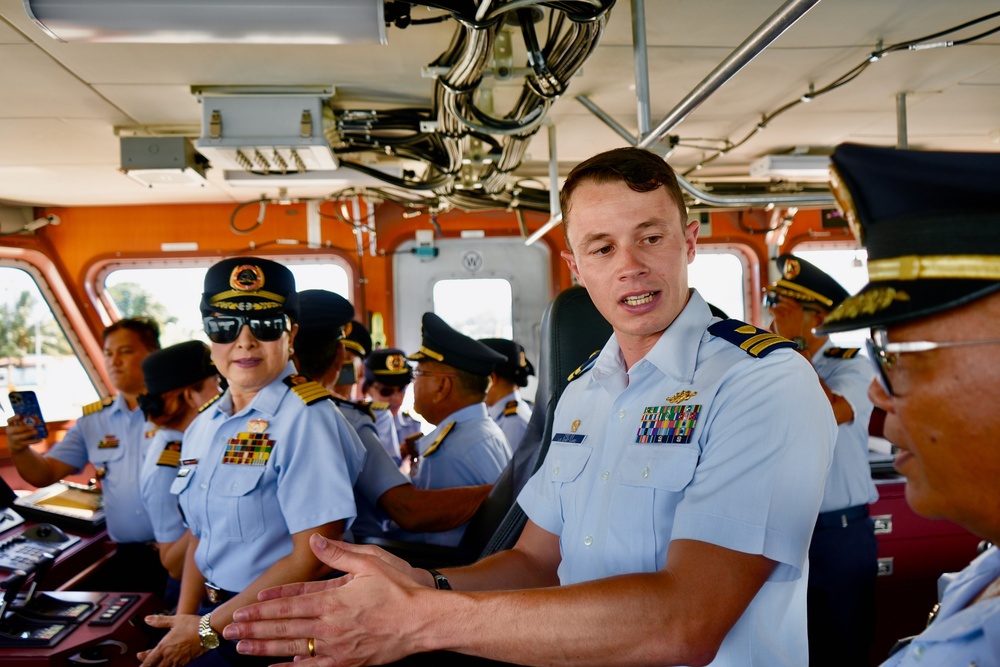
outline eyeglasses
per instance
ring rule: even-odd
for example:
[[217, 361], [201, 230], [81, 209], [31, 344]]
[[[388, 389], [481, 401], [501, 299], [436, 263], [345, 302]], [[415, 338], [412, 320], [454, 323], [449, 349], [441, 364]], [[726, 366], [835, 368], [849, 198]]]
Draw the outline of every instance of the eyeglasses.
[[878, 380], [881, 386], [888, 396], [894, 396], [888, 375], [889, 371], [896, 362], [900, 354], [923, 352], [944, 348], [975, 345], [996, 344], [1000, 343], [1000, 338], [966, 341], [945, 341], [941, 342], [925, 341], [919, 341], [889, 342], [887, 333], [884, 328], [872, 328], [871, 337], [865, 342], [870, 356], [878, 372]]
[[456, 374], [448, 373], [431, 372], [427, 371], [415, 370], [413, 373], [414, 378], [423, 377], [456, 377]]
[[268, 317], [249, 317], [234, 315], [228, 315], [204, 317], [203, 322], [205, 333], [213, 343], [225, 344], [234, 342], [238, 337], [244, 325], [248, 326], [254, 337], [263, 342], [269, 342], [279, 340], [284, 332], [290, 330], [290, 321], [287, 315], [282, 314]]

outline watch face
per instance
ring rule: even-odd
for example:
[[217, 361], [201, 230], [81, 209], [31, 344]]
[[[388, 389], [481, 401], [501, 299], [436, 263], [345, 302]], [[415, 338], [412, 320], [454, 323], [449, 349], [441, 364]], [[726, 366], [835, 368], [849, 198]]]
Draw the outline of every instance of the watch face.
[[209, 615], [206, 615], [201, 618], [199, 625], [199, 634], [202, 647], [206, 649], [216, 649], [220, 644], [220, 639], [218, 634], [211, 628]]

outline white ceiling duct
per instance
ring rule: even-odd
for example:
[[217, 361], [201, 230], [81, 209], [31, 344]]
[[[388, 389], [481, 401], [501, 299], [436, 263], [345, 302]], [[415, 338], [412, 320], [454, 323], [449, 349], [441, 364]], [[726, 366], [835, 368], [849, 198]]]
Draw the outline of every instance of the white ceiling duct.
[[291, 3], [274, 2], [270, 0], [23, 0], [26, 13], [51, 38], [66, 42], [309, 44], [387, 43], [383, 0], [297, 0]]

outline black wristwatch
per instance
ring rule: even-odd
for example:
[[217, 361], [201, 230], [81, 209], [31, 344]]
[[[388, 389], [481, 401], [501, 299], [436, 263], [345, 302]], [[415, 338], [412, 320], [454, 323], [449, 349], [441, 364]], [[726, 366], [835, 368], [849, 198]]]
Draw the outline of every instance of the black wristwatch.
[[450, 583], [446, 577], [436, 570], [430, 568], [426, 568], [433, 578], [435, 583], [435, 588], [439, 590], [452, 590]]

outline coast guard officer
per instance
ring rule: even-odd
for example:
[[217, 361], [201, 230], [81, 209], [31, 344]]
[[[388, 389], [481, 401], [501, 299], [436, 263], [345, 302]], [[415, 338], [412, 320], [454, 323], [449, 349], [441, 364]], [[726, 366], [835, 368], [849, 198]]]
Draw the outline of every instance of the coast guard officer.
[[[484, 401], [491, 373], [496, 363], [504, 362], [504, 357], [481, 343], [455, 330], [434, 313], [425, 313], [422, 319], [422, 343], [420, 349], [408, 358], [418, 362], [414, 375], [414, 409], [437, 428], [417, 441], [419, 460], [416, 470], [410, 474], [414, 485], [421, 489], [436, 489], [494, 483], [512, 457], [511, 449], [503, 433], [489, 415]], [[417, 535], [397, 534], [400, 539], [452, 546], [459, 545], [465, 526], [450, 531]]]
[[407, 363], [405, 354], [401, 349], [387, 348], [372, 351], [364, 360], [364, 381], [362, 387], [363, 393], [372, 400], [371, 405], [376, 415], [376, 427], [388, 454], [400, 465], [403, 461], [402, 449], [407, 438], [421, 432], [420, 423], [401, 409], [406, 390], [413, 378], [413, 368]]
[[148, 354], [159, 349], [159, 329], [154, 321], [144, 318], [127, 318], [114, 323], [103, 331], [104, 365], [110, 380], [118, 395], [84, 406], [83, 414], [60, 442], [44, 455], [35, 452], [29, 445], [39, 442], [34, 426], [23, 425], [17, 416], [8, 421], [7, 435], [13, 463], [24, 480], [37, 487], [48, 486], [75, 472], [80, 472], [88, 462], [93, 465], [101, 485], [108, 534], [117, 544], [114, 557], [86, 580], [89, 590], [146, 591], [161, 594], [166, 581], [166, 573], [153, 546], [154, 534], [150, 518], [143, 506], [139, 489], [140, 471], [150, 445], [147, 435], [152, 430], [137, 402], [137, 397], [145, 390], [141, 364]]
[[178, 655], [198, 665], [241, 664], [231, 643], [220, 641], [219, 632], [230, 622], [232, 612], [268, 587], [301, 580], [317, 580], [332, 572], [308, 548], [309, 535], [318, 534], [339, 539], [356, 515], [353, 487], [365, 459], [364, 447], [322, 386], [298, 374], [290, 358], [298, 329], [299, 307], [293, 274], [281, 263], [257, 257], [237, 257], [218, 262], [206, 272], [201, 310], [215, 366], [228, 383], [226, 392], [197, 416], [184, 434], [180, 465], [170, 492], [176, 493], [191, 534], [176, 616], [147, 616], [149, 625], [172, 628], [155, 649], [139, 654], [147, 666], [179, 663]]
[[491, 384], [486, 397], [486, 401], [490, 415], [497, 423], [507, 438], [513, 451], [517, 448], [527, 428], [532, 412], [531, 406], [521, 397], [519, 389], [527, 386], [529, 376], [534, 375], [534, 368], [526, 358], [524, 348], [513, 340], [497, 338], [486, 338], [479, 341], [505, 357], [505, 361], [496, 365], [491, 376]]
[[370, 333], [361, 321], [353, 320], [344, 328], [344, 336], [341, 342], [347, 354], [342, 373], [335, 386], [336, 394], [355, 400], [364, 400], [363, 396], [359, 386], [364, 374], [363, 361], [371, 353], [373, 344]]
[[809, 552], [808, 610], [810, 667], [860, 665], [868, 663], [874, 632], [878, 546], [867, 506], [879, 498], [871, 477], [868, 458], [868, 428], [873, 406], [866, 393], [875, 373], [869, 361], [855, 348], [835, 348], [827, 336], [812, 331], [822, 324], [827, 314], [849, 296], [846, 290], [830, 276], [806, 260], [786, 253], [775, 260], [782, 276], [767, 288], [765, 304], [774, 318], [771, 330], [798, 343], [800, 353], [810, 361], [830, 402], [838, 423], [837, 442]]
[[[489, 485], [462, 487], [433, 491], [416, 489], [386, 452], [376, 430], [372, 411], [368, 402], [354, 402], [332, 392], [331, 398], [357, 433], [366, 451], [364, 465], [354, 487], [358, 514], [350, 530], [354, 540], [370, 537], [382, 537], [391, 520], [409, 531], [438, 531], [451, 529], [468, 522], [488, 493]], [[328, 387], [338, 378], [345, 355], [341, 341], [344, 329], [354, 315], [353, 306], [340, 295], [324, 290], [306, 290], [299, 293], [300, 309], [299, 333], [296, 338], [296, 363], [301, 373]], [[405, 366], [405, 359], [398, 360]]]

